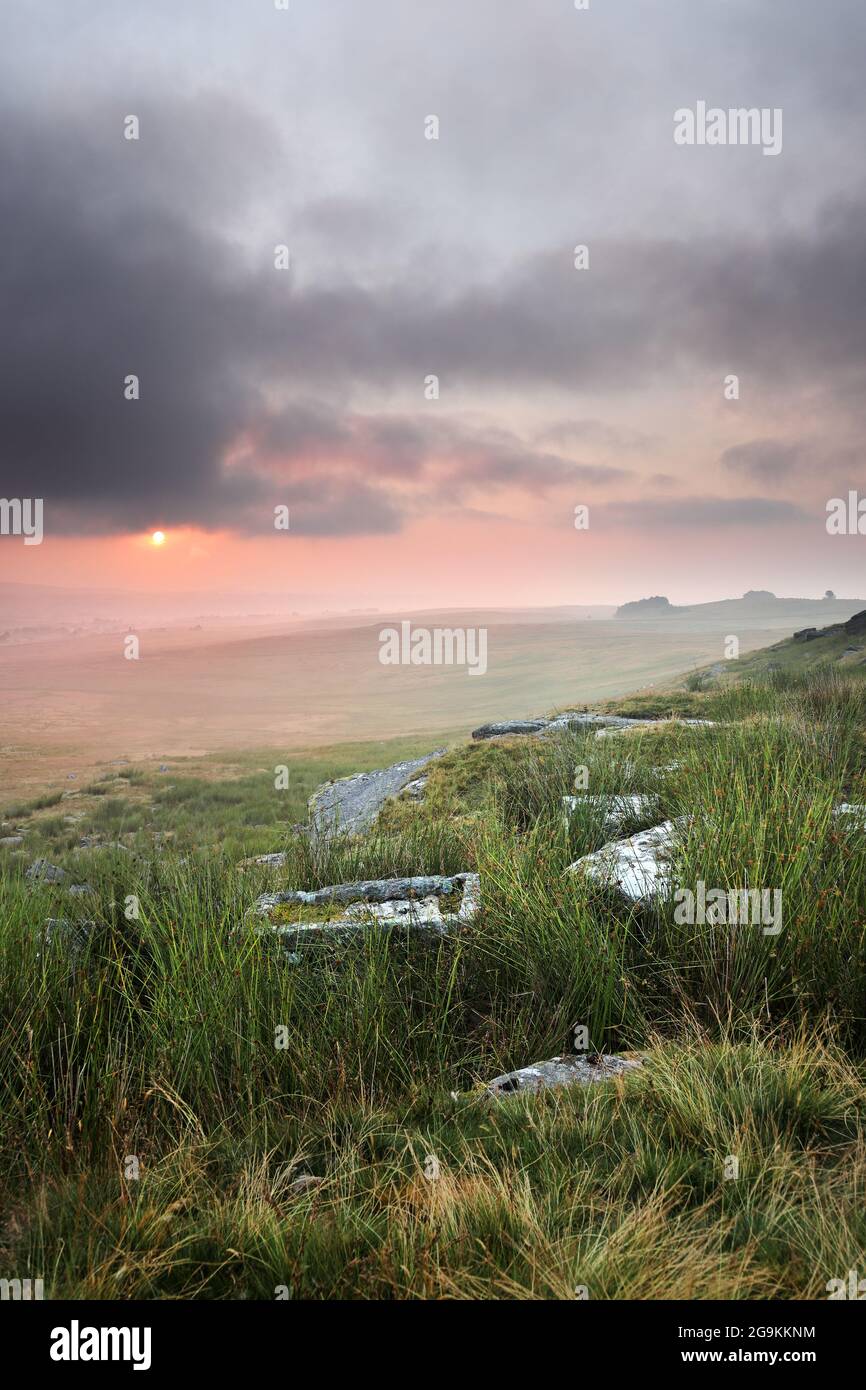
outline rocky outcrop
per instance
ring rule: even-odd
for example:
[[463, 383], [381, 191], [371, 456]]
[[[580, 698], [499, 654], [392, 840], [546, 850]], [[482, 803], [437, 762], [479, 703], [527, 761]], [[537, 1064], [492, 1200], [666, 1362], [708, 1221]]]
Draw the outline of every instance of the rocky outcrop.
[[387, 768], [358, 774], [324, 784], [313, 795], [308, 803], [311, 822], [311, 833], [313, 840], [327, 839], [339, 834], [359, 834], [370, 828], [387, 800], [397, 795], [410, 783], [417, 779], [418, 773], [433, 760], [444, 755], [446, 749], [439, 749], [428, 755], [417, 759], [397, 763]]
[[793, 633], [793, 640], [798, 643], [807, 642], [829, 636], [844, 634], [852, 636], [860, 636], [866, 634], [866, 608], [855, 614], [843, 623], [832, 624], [819, 629], [814, 627], [805, 628]]
[[682, 725], [712, 727], [715, 721], [672, 717], [660, 719], [621, 716], [594, 712], [568, 712], [548, 719], [511, 720], [489, 723], [481, 726], [472, 732], [472, 739], [479, 740], [518, 735], [544, 735], [561, 731], [579, 731], [595, 729], [597, 738], [623, 732], [632, 728], [676, 722]]
[[588, 1055], [576, 1053], [570, 1055], [558, 1056], [546, 1061], [530, 1065], [495, 1078], [484, 1088], [489, 1095], [498, 1098], [521, 1092], [535, 1093], [544, 1090], [577, 1085], [586, 1086], [610, 1080], [636, 1070], [642, 1066], [642, 1060], [636, 1057], [594, 1054]]
[[551, 718], [519, 719], [489, 723], [481, 726], [472, 732], [472, 738], [478, 740], [517, 735], [536, 735], [559, 731], [573, 730], [578, 731], [590, 728], [623, 728], [647, 721], [593, 712], [568, 712]]
[[[467, 872], [449, 876], [436, 875], [364, 881], [329, 886], [315, 890], [298, 890], [263, 894], [256, 900], [251, 916], [265, 920], [258, 929], [297, 941], [377, 927], [382, 929], [417, 928], [444, 933], [471, 922], [477, 915], [481, 905], [479, 874]], [[328, 908], [333, 903], [335, 916], [304, 922], [302, 908]], [[300, 920], [278, 921], [280, 909], [298, 906]], [[452, 900], [459, 897], [459, 904], [455, 907]]]
[[632, 903], [641, 904], [667, 892], [671, 879], [671, 859], [678, 831], [686, 824], [684, 820], [666, 822], [621, 840], [614, 841], [583, 857], [568, 868], [567, 873], [581, 873], [602, 885], [616, 889]]

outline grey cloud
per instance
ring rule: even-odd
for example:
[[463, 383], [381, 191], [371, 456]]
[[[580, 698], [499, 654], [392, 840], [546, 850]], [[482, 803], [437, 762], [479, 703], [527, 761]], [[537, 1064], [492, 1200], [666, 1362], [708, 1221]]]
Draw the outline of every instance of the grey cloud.
[[673, 500], [651, 499], [641, 500], [637, 499], [612, 503], [601, 509], [603, 516], [616, 524], [632, 527], [648, 526], [693, 529], [748, 526], [763, 527], [809, 521], [810, 516], [794, 503], [783, 500], [760, 497], [723, 498], [719, 497], [692, 496]]
[[721, 464], [730, 471], [746, 475], [758, 482], [771, 483], [786, 479], [800, 468], [804, 461], [804, 447], [798, 442], [788, 442], [772, 439], [757, 439], [725, 450], [720, 459]]

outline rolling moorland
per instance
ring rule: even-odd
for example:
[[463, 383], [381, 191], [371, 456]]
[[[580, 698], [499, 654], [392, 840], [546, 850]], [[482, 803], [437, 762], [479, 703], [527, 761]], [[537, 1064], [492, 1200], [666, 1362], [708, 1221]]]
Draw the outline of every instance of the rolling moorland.
[[[574, 683], [572, 707], [653, 720], [602, 738], [592, 729], [455, 742], [427, 768], [422, 798], [400, 793], [363, 835], [314, 838], [304, 829], [309, 795], [321, 781], [432, 751], [430, 735], [286, 752], [270, 747], [154, 765], [120, 761], [86, 783], [5, 805], [0, 848], [0, 1006], [7, 1043], [0, 1066], [0, 1276], [44, 1278], [46, 1298], [826, 1298], [828, 1283], [866, 1265], [866, 841], [861, 820], [834, 810], [866, 803], [866, 636], [838, 631], [705, 665], [664, 686], [602, 703]], [[479, 915], [450, 934], [364, 930], [293, 950], [249, 915], [259, 893], [380, 877], [478, 872], [483, 896]], [[672, 882], [781, 891], [783, 928], [679, 923], [670, 892], [637, 904], [570, 865], [612, 838], [596, 797], [649, 797], [653, 816], [635, 811], [619, 835], [668, 819], [678, 826]], [[484, 1083], [512, 1069], [570, 1052], [581, 1027], [594, 1054], [626, 1054], [643, 1065], [600, 1084], [492, 1097]], [[580, 768], [592, 795], [571, 817], [562, 813]], [[38, 858], [66, 871], [63, 880], [26, 872]], [[241, 860], [280, 852], [280, 863], [241, 866]], [[276, 765], [288, 767], [287, 786], [275, 790]]]
[[[484, 721], [566, 705], [577, 697], [594, 702], [652, 685], [664, 687], [684, 671], [722, 659], [726, 635], [736, 634], [744, 655], [802, 627], [844, 620], [866, 605], [866, 600], [743, 599], [678, 608], [659, 617], [627, 618], [599, 608], [474, 610], [283, 619], [238, 615], [240, 600], [217, 616], [195, 607], [193, 597], [159, 608], [142, 596], [77, 594], [0, 584], [0, 700], [4, 709], [0, 761], [4, 800], [28, 800], [100, 778], [115, 758], [126, 758], [139, 767], [207, 762], [207, 777], [233, 777], [263, 750], [273, 766], [272, 750], [282, 750], [278, 759], [342, 744], [400, 739], [451, 743]], [[484, 627], [488, 633], [488, 670], [481, 681], [454, 667], [385, 667], [378, 661], [380, 629], [407, 617], [421, 625]], [[124, 660], [124, 636], [130, 630], [140, 637], [140, 660]]]

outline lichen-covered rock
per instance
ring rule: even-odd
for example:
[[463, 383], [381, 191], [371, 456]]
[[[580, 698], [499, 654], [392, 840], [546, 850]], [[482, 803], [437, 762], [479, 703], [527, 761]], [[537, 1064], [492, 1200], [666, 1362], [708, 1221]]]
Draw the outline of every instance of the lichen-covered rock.
[[486, 1086], [487, 1093], [496, 1098], [523, 1092], [531, 1093], [574, 1085], [586, 1086], [609, 1080], [640, 1068], [642, 1064], [641, 1058], [623, 1056], [587, 1055], [577, 1053], [557, 1057], [519, 1069], [497, 1077]]
[[[298, 890], [260, 895], [252, 910], [252, 916], [265, 920], [258, 930], [300, 940], [378, 927], [383, 929], [416, 928], [445, 933], [473, 920], [480, 909], [480, 880], [477, 874], [461, 873], [450, 876], [417, 876], [398, 879], [374, 880], [335, 885], [312, 891]], [[319, 908], [334, 904], [335, 916], [322, 920], [279, 922], [274, 920], [279, 908], [294, 904], [302, 907]], [[459, 908], [443, 906], [443, 899], [450, 899], [458, 894], [460, 898]]]
[[63, 869], [51, 864], [46, 860], [41, 858], [34, 861], [25, 872], [25, 878], [31, 882], [49, 884], [62, 882], [67, 875]]
[[337, 834], [359, 834], [370, 828], [387, 800], [399, 794], [407, 784], [416, 779], [419, 772], [433, 760], [444, 755], [446, 749], [439, 749], [421, 758], [397, 763], [387, 768], [358, 774], [325, 784], [315, 792], [308, 803], [311, 822], [311, 836], [314, 841], [330, 838]]
[[568, 868], [568, 873], [581, 873], [604, 885], [618, 890], [632, 903], [641, 903], [668, 892], [671, 880], [671, 859], [678, 831], [686, 822], [679, 820], [666, 822], [621, 840], [610, 842], [596, 851], [581, 858]]
[[239, 867], [241, 868], [256, 867], [279, 868], [284, 867], [287, 857], [286, 852], [275, 852], [249, 857], [241, 861]]
[[71, 921], [67, 919], [47, 918], [41, 928], [41, 944], [46, 950], [55, 949], [63, 951], [74, 965], [83, 954], [97, 929], [97, 924], [92, 921]]
[[617, 728], [630, 726], [641, 721], [620, 716], [589, 712], [567, 712], [550, 718], [521, 719], [493, 722], [481, 726], [472, 732], [472, 738], [478, 740], [517, 735], [534, 735], [571, 730], [578, 731], [589, 728]]

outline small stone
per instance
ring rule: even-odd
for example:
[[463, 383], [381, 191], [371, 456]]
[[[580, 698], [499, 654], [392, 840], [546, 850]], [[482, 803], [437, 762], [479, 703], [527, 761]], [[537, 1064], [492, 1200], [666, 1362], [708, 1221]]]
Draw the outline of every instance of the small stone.
[[596, 1055], [591, 1058], [581, 1054], [571, 1054], [552, 1058], [548, 1061], [534, 1064], [497, 1077], [486, 1086], [486, 1092], [496, 1098], [523, 1092], [536, 1093], [543, 1090], [560, 1088], [576, 1084], [585, 1086], [609, 1080], [642, 1067], [642, 1059], [625, 1056], [610, 1056]]
[[32, 882], [55, 883], [63, 881], [66, 876], [65, 872], [62, 868], [52, 865], [45, 859], [36, 859], [26, 872], [24, 877]]
[[326, 1180], [322, 1177], [305, 1173], [299, 1175], [290, 1183], [290, 1191], [295, 1194], [301, 1194], [322, 1185]]

